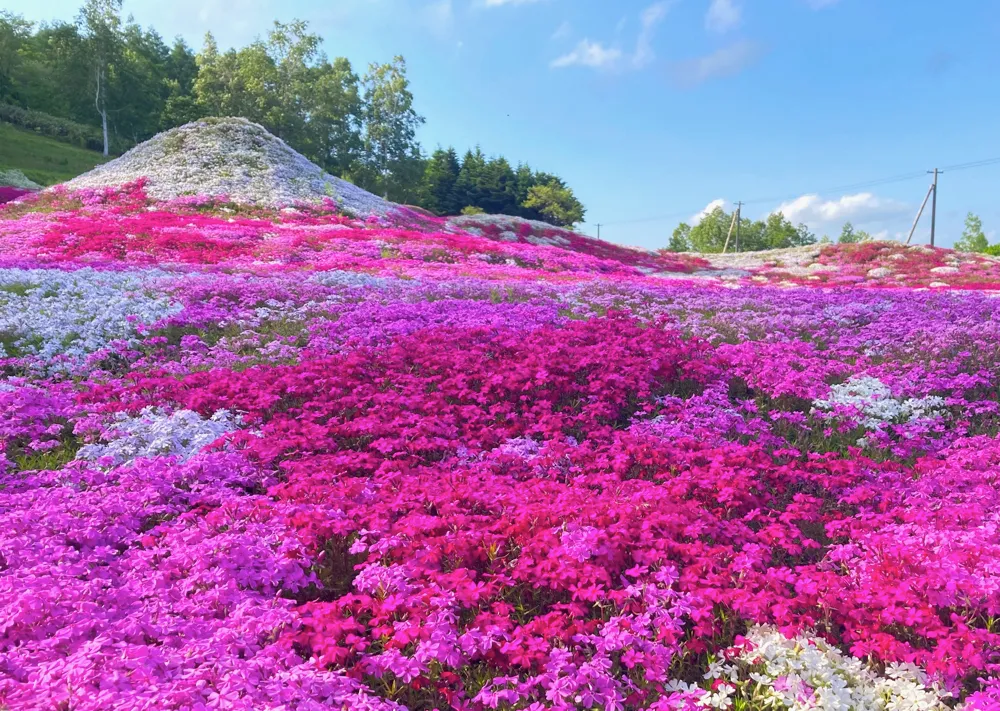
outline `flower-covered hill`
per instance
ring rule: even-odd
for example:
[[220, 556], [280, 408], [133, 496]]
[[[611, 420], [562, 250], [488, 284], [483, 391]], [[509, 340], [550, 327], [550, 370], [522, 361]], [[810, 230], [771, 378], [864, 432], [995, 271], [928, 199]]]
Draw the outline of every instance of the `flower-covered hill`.
[[121, 156], [69, 181], [66, 185], [71, 189], [119, 187], [142, 179], [146, 182], [148, 194], [159, 201], [192, 195], [209, 196], [226, 196], [241, 203], [267, 207], [279, 207], [300, 202], [316, 204], [328, 199], [336, 199], [343, 210], [358, 216], [385, 215], [394, 208], [393, 204], [325, 172], [261, 126], [242, 118], [225, 117], [203, 119], [164, 132], [140, 144]]
[[[819, 249], [807, 259], [866, 279], [824, 283], [780, 265], [732, 265], [721, 273], [696, 258], [648, 257], [543, 226], [480, 217], [480, 227], [400, 210], [362, 219], [321, 200], [282, 206], [250, 204], [207, 194], [155, 200], [140, 180], [123, 186], [49, 191], [0, 208], [0, 709], [309, 711], [689, 709], [983, 710], [1000, 707], [1000, 301], [976, 290], [907, 288], [951, 252], [902, 251], [884, 244]], [[873, 289], [882, 263], [909, 277]], [[1000, 283], [987, 269], [978, 283]]]
[[[81, 191], [55, 189], [9, 206], [0, 216], [5, 224], [0, 239], [0, 262], [26, 260], [41, 263], [216, 265], [233, 269], [266, 264], [271, 269], [347, 269], [358, 272], [434, 279], [436, 274], [452, 277], [457, 273], [494, 278], [558, 279], [606, 274], [637, 278], [650, 271], [687, 273], [704, 264], [696, 258], [660, 256], [605, 244], [550, 226], [525, 221], [512, 239], [496, 233], [462, 231], [437, 218], [430, 218], [401, 208], [386, 216], [363, 220], [342, 214], [333, 200], [318, 204], [301, 203], [279, 209], [241, 205], [228, 198], [186, 197], [158, 203], [149, 197], [144, 179], [115, 188]], [[556, 247], [555, 240], [570, 244], [572, 248]]]
[[722, 255], [704, 255], [706, 259], [721, 278], [731, 281], [830, 287], [863, 286], [886, 288], [900, 287], [993, 290], [1000, 288], [1000, 259], [990, 256], [921, 245], [909, 246], [893, 241], [872, 241], [855, 244], [819, 245], [779, 250]]

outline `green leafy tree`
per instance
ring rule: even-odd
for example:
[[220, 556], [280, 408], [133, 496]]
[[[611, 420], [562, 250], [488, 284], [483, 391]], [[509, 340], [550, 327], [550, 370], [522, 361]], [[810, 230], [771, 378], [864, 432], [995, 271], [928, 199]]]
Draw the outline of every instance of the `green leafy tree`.
[[[691, 246], [694, 251], [705, 253], [719, 253], [723, 251], [732, 220], [732, 215], [728, 213], [720, 206], [715, 208], [701, 219], [698, 223], [691, 228], [689, 235]], [[733, 245], [732, 238], [729, 245]]]
[[362, 108], [359, 90], [359, 77], [353, 72], [350, 62], [344, 58], [337, 58], [331, 63], [324, 63], [313, 69], [312, 98], [307, 129], [307, 145], [302, 152], [333, 174], [343, 177], [349, 176], [360, 158], [362, 146], [360, 131]]
[[527, 199], [524, 203], [526, 207], [537, 210], [546, 221], [557, 226], [565, 226], [570, 227], [584, 220], [585, 209], [569, 189], [554, 182], [536, 185], [531, 188]]
[[401, 182], [399, 174], [414, 164], [414, 156], [420, 152], [415, 139], [416, 130], [425, 120], [413, 109], [413, 96], [409, 89], [405, 60], [397, 55], [392, 62], [387, 64], [371, 64], [362, 82], [364, 88], [363, 109], [363, 150], [362, 157], [366, 187], [388, 197], [396, 185]]
[[212, 33], [207, 33], [202, 50], [197, 57], [199, 71], [193, 90], [206, 116], [240, 116], [263, 125], [271, 130], [276, 130], [273, 121], [280, 120], [280, 113], [274, 106], [278, 100], [271, 90], [277, 80], [277, 69], [263, 42], [257, 41], [238, 50], [231, 49], [224, 53], [220, 53]]
[[965, 228], [961, 237], [955, 244], [955, 249], [959, 251], [980, 253], [985, 252], [989, 245], [984, 232], [981, 219], [973, 213], [969, 212], [965, 220]]
[[423, 201], [421, 206], [439, 215], [455, 215], [460, 208], [456, 201], [455, 187], [460, 173], [461, 167], [457, 154], [454, 148], [447, 149], [437, 148], [429, 159], [423, 178]]
[[197, 119], [203, 114], [194, 94], [194, 86], [198, 73], [198, 67], [195, 54], [182, 38], [176, 38], [164, 66], [165, 77], [164, 81], [167, 94], [160, 117], [159, 128], [162, 130], [181, 125]]
[[462, 160], [460, 170], [454, 188], [454, 198], [455, 204], [465, 206], [473, 206], [483, 208], [483, 185], [485, 181], [486, 165], [486, 158], [478, 146], [473, 150], [468, 150]]
[[847, 244], [856, 243], [862, 241], [862, 237], [863, 233], [856, 232], [851, 222], [848, 221], [843, 225], [841, 233], [838, 239], [838, 243]]
[[129, 144], [133, 144], [146, 139], [158, 130], [164, 106], [169, 94], [166, 71], [170, 50], [158, 33], [152, 30], [145, 30], [131, 20], [123, 26], [121, 51], [114, 69], [113, 80], [107, 85], [110, 104], [116, 107], [112, 117], [112, 128], [116, 138]]
[[685, 252], [691, 250], [690, 237], [691, 227], [686, 223], [681, 223], [672, 233], [667, 250], [673, 252]]
[[502, 157], [487, 160], [483, 173], [481, 187], [481, 200], [479, 204], [487, 213], [496, 214], [515, 214], [519, 207], [517, 199], [517, 178], [508, 161]]
[[524, 207], [524, 204], [527, 200], [530, 189], [536, 184], [536, 176], [534, 172], [528, 164], [520, 163], [515, 171], [515, 185], [514, 189], [515, 195], [516, 210], [515, 214], [521, 217], [532, 219], [537, 219], [541, 216], [529, 209]]
[[763, 223], [762, 238], [763, 245], [761, 249], [779, 249], [803, 246], [816, 243], [816, 236], [811, 233], [806, 225], [801, 223], [797, 226], [793, 226], [791, 222], [780, 211], [769, 215]]
[[78, 23], [82, 28], [91, 58], [92, 75], [94, 79], [95, 106], [101, 122], [104, 145], [103, 153], [106, 157], [109, 153], [108, 124], [108, 99], [117, 64], [121, 57], [123, 41], [121, 26], [121, 16], [122, 0], [88, 0], [80, 12]]
[[326, 57], [320, 51], [321, 37], [308, 31], [308, 23], [301, 20], [294, 20], [289, 23], [274, 22], [272, 30], [268, 33], [265, 50], [273, 69], [265, 75], [265, 90], [276, 99], [268, 107], [265, 124], [274, 133], [291, 144], [306, 146], [309, 142], [307, 127], [311, 114], [317, 102], [315, 91], [316, 70], [327, 64]]
[[729, 250], [742, 252], [763, 250], [770, 248], [767, 232], [767, 223], [760, 220], [755, 221], [743, 217], [734, 225], [733, 232], [730, 238]]
[[13, 103], [19, 98], [19, 80], [23, 79], [22, 69], [24, 62], [22, 51], [31, 40], [33, 25], [22, 17], [8, 11], [0, 10], [0, 102]]
[[94, 111], [92, 59], [87, 40], [83, 36], [78, 25], [74, 23], [60, 22], [41, 26], [23, 52], [22, 76], [19, 82], [19, 105], [89, 125], [101, 125]]

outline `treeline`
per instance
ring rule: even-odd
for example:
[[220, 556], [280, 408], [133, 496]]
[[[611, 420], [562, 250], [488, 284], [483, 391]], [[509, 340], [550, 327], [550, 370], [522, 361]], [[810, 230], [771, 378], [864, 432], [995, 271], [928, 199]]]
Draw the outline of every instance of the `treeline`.
[[322, 39], [303, 22], [277, 23], [267, 35], [241, 48], [221, 51], [210, 32], [197, 53], [180, 38], [168, 45], [158, 33], [121, 16], [122, 0], [88, 0], [74, 21], [37, 25], [0, 9], [0, 116], [8, 121], [92, 147], [96, 141], [105, 153], [118, 153], [166, 129], [208, 116], [241, 116], [259, 123], [329, 172], [397, 202], [416, 205], [445, 215], [463, 210], [512, 213], [565, 225], [581, 222], [585, 211], [566, 184], [555, 175], [533, 171], [523, 164], [514, 169], [504, 157], [488, 159], [476, 148], [459, 161], [453, 150], [438, 151], [426, 157], [415, 135], [424, 118], [417, 113], [402, 56], [383, 64], [371, 63], [362, 76], [355, 72], [348, 58], [329, 59], [321, 50]]
[[[816, 243], [816, 237], [804, 224], [794, 225], [781, 213], [773, 213], [763, 220], [751, 220], [742, 216], [738, 225], [733, 222], [733, 213], [728, 213], [721, 207], [716, 207], [693, 226], [683, 222], [673, 231], [667, 250], [676, 252], [691, 251], [706, 253], [721, 253], [725, 247], [728, 251], [754, 251], [802, 246]], [[729, 239], [727, 248], [727, 235]]]
[[[720, 253], [725, 249], [729, 252], [743, 252], [787, 248], [820, 243], [834, 243], [826, 234], [819, 239], [803, 224], [794, 226], [779, 212], [770, 214], [765, 220], [740, 219], [738, 227], [733, 220], [733, 213], [727, 213], [720, 207], [716, 207], [706, 215], [694, 226], [682, 222], [674, 231], [666, 250], [672, 252], [685, 252]], [[965, 229], [955, 244], [956, 251], [976, 252], [1000, 256], [1000, 245], [990, 245], [984, 232], [981, 219], [970, 211], [965, 221]], [[847, 244], [867, 242], [874, 239], [870, 233], [857, 229], [849, 221], [844, 223], [836, 242], [840, 244]]]
[[440, 215], [479, 212], [514, 215], [566, 226], [582, 221], [584, 214], [584, 208], [561, 179], [551, 174], [533, 171], [528, 165], [520, 164], [515, 170], [503, 156], [488, 159], [478, 147], [467, 152], [460, 162], [454, 148], [437, 149], [427, 162], [421, 188], [420, 205]]

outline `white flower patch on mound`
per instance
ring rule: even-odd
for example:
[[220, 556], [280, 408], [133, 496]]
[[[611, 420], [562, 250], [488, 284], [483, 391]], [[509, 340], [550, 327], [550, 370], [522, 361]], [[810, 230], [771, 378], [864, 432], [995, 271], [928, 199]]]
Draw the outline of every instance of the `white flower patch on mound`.
[[160, 201], [190, 195], [227, 196], [235, 202], [274, 207], [283, 207], [302, 202], [316, 203], [328, 198], [335, 200], [344, 211], [363, 217], [374, 215], [383, 216], [398, 207], [350, 183], [330, 175], [259, 125], [241, 118], [214, 118], [193, 122], [157, 135], [114, 160], [104, 164], [68, 182], [66, 186], [71, 189], [106, 187], [124, 184], [144, 177], [148, 179], [147, 194]]
[[74, 271], [39, 269], [0, 269], [0, 357], [36, 356], [49, 360], [62, 356], [69, 361], [79, 361], [89, 354], [107, 347], [114, 341], [133, 341], [140, 327], [181, 312], [182, 306], [165, 295], [152, 292], [146, 285], [148, 280], [168, 276], [162, 270], [102, 271], [86, 268]]
[[945, 405], [944, 399], [938, 396], [927, 396], [920, 398], [896, 399], [889, 387], [876, 378], [868, 376], [852, 377], [845, 383], [831, 386], [831, 395], [826, 399], [815, 400], [813, 404], [816, 409], [830, 411], [848, 409], [858, 413], [860, 424], [869, 429], [874, 429], [888, 423], [903, 423], [926, 418], [936, 417], [939, 413], [939, 409]]
[[13, 169], [8, 170], [0, 170], [0, 186], [9, 186], [22, 189], [37, 190], [42, 186], [27, 178], [21, 170]]
[[151, 406], [142, 410], [138, 416], [131, 417], [124, 413], [117, 413], [115, 420], [102, 435], [107, 444], [92, 444], [81, 447], [77, 454], [77, 459], [92, 460], [110, 459], [117, 465], [143, 458], [174, 455], [185, 461], [222, 436], [238, 429], [239, 420], [226, 410], [217, 411], [210, 419], [205, 419], [195, 412], [188, 410], [181, 410], [168, 414], [161, 408]]
[[[947, 711], [948, 692], [931, 683], [920, 669], [912, 665], [890, 664], [883, 674], [877, 674], [861, 660], [844, 654], [821, 639], [802, 635], [789, 639], [770, 626], [756, 626], [747, 635], [748, 644], [733, 660], [712, 664], [706, 678], [721, 680], [716, 693], [705, 693], [699, 704], [706, 707], [724, 709], [735, 708], [838, 711]], [[743, 701], [744, 706], [736, 706], [735, 700]]]
[[[570, 242], [567, 237], [573, 233], [569, 230], [554, 226], [548, 223], [513, 216], [481, 214], [451, 217], [447, 221], [448, 226], [473, 235], [482, 236], [486, 228], [492, 226], [500, 229], [500, 239], [504, 241], [517, 242], [522, 230], [527, 226], [532, 232], [523, 238], [531, 244], [564, 247], [570, 247]], [[557, 233], [550, 236], [542, 236], [542, 232]]]

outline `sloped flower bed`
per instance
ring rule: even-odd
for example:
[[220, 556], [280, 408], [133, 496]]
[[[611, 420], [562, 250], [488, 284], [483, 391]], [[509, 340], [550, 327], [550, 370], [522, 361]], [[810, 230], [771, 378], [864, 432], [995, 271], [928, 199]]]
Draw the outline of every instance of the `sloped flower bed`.
[[[24, 710], [351, 709], [991, 709], [1000, 708], [1000, 436], [1000, 302], [982, 293], [955, 290], [780, 288], [651, 277], [631, 256], [589, 246], [462, 232], [402, 213], [370, 220], [342, 216], [331, 203], [276, 210], [198, 197], [154, 203], [139, 182], [120, 189], [50, 192], [0, 209], [0, 708]], [[677, 274], [699, 268], [681, 257]], [[823, 252], [828, 263], [855, 257]]]

